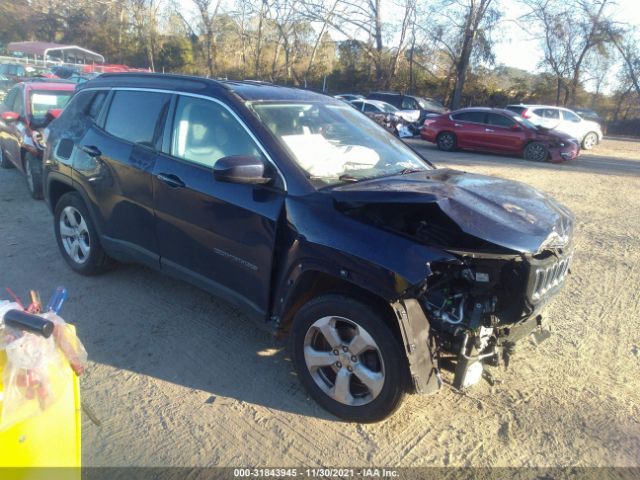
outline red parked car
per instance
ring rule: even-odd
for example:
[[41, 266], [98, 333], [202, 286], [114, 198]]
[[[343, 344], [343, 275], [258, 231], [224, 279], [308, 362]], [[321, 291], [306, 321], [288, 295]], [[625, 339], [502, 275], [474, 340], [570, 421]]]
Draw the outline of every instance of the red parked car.
[[9, 91], [0, 106], [0, 166], [4, 168], [11, 168], [16, 167], [25, 174], [28, 187], [32, 197], [38, 199], [42, 199], [42, 154], [44, 150], [44, 143], [42, 131], [50, 121], [58, 115], [74, 93], [75, 83], [51, 83], [39, 81], [37, 82], [25, 82], [17, 84]]
[[520, 116], [508, 110], [487, 108], [466, 108], [435, 117], [427, 118], [424, 122], [420, 132], [421, 138], [434, 143], [443, 151], [452, 151], [459, 148], [517, 155], [522, 156], [527, 160], [543, 162], [548, 161], [556, 163], [576, 158], [579, 153], [579, 141], [567, 135], [537, 126]]

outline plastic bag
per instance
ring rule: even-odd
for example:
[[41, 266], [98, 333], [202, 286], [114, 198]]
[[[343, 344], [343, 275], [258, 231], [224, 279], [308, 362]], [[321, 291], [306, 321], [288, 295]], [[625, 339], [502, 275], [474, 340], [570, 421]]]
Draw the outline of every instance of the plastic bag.
[[39, 315], [54, 323], [53, 334], [48, 338], [4, 325], [2, 320], [7, 311], [22, 308], [16, 303], [0, 302], [0, 356], [6, 355], [6, 362], [2, 376], [0, 403], [0, 431], [39, 413], [49, 408], [61, 395], [71, 378], [67, 369], [69, 364], [78, 376], [86, 369], [87, 353], [71, 326], [52, 311]]
[[53, 322], [54, 324], [53, 338], [57, 346], [63, 353], [72, 369], [77, 375], [81, 375], [86, 368], [88, 355], [82, 343], [75, 333], [74, 329], [63, 320], [63, 319], [53, 312], [50, 311], [40, 315], [44, 318]]
[[53, 336], [46, 338], [41, 336], [5, 326], [3, 330], [6, 358], [6, 362], [3, 374], [3, 387], [2, 410], [0, 414], [0, 430], [3, 430], [18, 422], [22, 421], [50, 407], [65, 389], [70, 377], [67, 373], [65, 360], [60, 350], [56, 347]]

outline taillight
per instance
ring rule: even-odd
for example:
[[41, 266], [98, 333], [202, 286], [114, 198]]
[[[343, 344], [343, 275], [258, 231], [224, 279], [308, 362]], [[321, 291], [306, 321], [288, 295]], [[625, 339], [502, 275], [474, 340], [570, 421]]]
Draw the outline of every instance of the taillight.
[[529, 109], [525, 109], [521, 114], [521, 116], [526, 119], [532, 118], [531, 117], [532, 115]]
[[436, 122], [436, 120], [434, 119], [430, 119], [428, 118], [424, 120], [423, 125], [424, 126], [428, 126]]

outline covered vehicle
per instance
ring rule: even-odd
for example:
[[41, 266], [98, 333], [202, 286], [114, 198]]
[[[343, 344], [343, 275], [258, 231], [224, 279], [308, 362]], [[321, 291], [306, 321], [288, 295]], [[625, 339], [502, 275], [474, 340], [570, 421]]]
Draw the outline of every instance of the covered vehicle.
[[443, 115], [426, 119], [420, 131], [421, 138], [436, 144], [441, 150], [452, 151], [459, 148], [523, 156], [526, 160], [542, 162], [547, 161], [557, 163], [574, 159], [579, 155], [579, 144], [578, 140], [566, 134], [537, 126], [509, 110], [475, 107], [462, 109]]
[[253, 82], [224, 82], [192, 77], [149, 74], [107, 74], [82, 85], [60, 117], [51, 124], [45, 159], [45, 197], [54, 216], [54, 230], [61, 254], [72, 269], [86, 275], [104, 272], [113, 260], [138, 262], [190, 282], [231, 302], [253, 317], [289, 337], [292, 358], [299, 378], [315, 401], [334, 414], [349, 421], [371, 422], [387, 417], [400, 405], [405, 392], [432, 394], [441, 387], [440, 369], [446, 365], [456, 368], [455, 383], [462, 389], [477, 381], [484, 365], [508, 361], [514, 342], [544, 327], [543, 307], [562, 288], [572, 257], [573, 214], [549, 196], [521, 183], [434, 167], [411, 148], [342, 101], [308, 91]]
[[25, 174], [29, 191], [32, 197], [36, 199], [42, 199], [42, 155], [45, 144], [43, 131], [49, 122], [59, 114], [74, 93], [75, 84], [56, 82], [47, 82], [44, 78], [39, 81], [20, 82], [13, 87], [7, 94], [0, 105], [0, 168], [11, 168], [16, 167]]

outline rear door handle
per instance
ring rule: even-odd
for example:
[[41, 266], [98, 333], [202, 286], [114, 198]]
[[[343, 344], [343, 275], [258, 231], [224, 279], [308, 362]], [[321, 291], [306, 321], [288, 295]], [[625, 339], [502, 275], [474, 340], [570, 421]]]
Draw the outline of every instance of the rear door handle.
[[165, 183], [172, 188], [181, 188], [185, 187], [185, 183], [177, 176], [173, 174], [158, 173], [157, 177], [159, 180]]
[[456, 123], [454, 123], [454, 127], [460, 127], [463, 125]]
[[97, 157], [102, 155], [102, 153], [99, 148], [93, 145], [83, 145], [82, 147], [81, 145], [81, 150], [87, 154], [92, 157]]
[[494, 132], [495, 130], [487, 128], [485, 128], [485, 132]]

